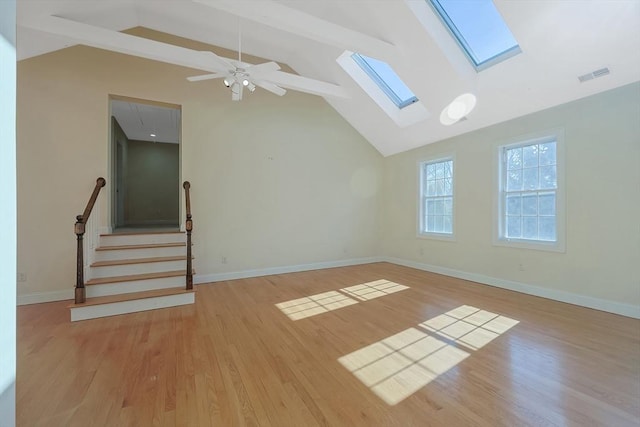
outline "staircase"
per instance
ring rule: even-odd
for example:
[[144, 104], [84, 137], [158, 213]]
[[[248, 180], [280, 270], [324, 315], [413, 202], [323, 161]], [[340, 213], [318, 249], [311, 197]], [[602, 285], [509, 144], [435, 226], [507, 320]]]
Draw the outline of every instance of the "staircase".
[[186, 233], [178, 232], [153, 232], [151, 233], [128, 233], [102, 234], [99, 238], [99, 245], [95, 250], [94, 261], [89, 268], [89, 280], [85, 281], [86, 293], [86, 302], [70, 305], [71, 321], [76, 321], [188, 304], [193, 304], [195, 299], [194, 291], [185, 289], [186, 264]]

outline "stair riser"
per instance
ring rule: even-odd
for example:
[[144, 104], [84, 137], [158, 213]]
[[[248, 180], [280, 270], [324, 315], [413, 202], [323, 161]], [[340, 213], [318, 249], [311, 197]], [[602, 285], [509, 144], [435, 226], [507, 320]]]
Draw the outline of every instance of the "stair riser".
[[125, 301], [107, 304], [73, 308], [71, 308], [71, 321], [77, 321], [110, 316], [164, 308], [190, 304], [194, 304], [195, 294], [191, 292], [175, 295], [163, 296], [129, 301]]
[[177, 277], [171, 277], [152, 279], [132, 281], [114, 283], [97, 285], [88, 285], [86, 288], [86, 294], [87, 298], [113, 295], [144, 291], [160, 289], [177, 288], [186, 286], [186, 280], [184, 276], [179, 276]]
[[186, 238], [184, 233], [168, 233], [164, 234], [150, 234], [128, 235], [120, 235], [116, 234], [100, 236], [100, 246], [111, 246], [130, 245], [149, 244], [168, 243], [185, 242]]
[[95, 267], [90, 267], [90, 274], [91, 278], [98, 278], [122, 276], [128, 275], [141, 274], [164, 272], [186, 269], [186, 260], [182, 260], [178, 261], [169, 261], [122, 265]]
[[178, 246], [176, 247], [146, 248], [142, 249], [121, 249], [115, 250], [95, 251], [95, 261], [107, 261], [122, 260], [144, 258], [178, 256], [186, 256], [186, 246]]

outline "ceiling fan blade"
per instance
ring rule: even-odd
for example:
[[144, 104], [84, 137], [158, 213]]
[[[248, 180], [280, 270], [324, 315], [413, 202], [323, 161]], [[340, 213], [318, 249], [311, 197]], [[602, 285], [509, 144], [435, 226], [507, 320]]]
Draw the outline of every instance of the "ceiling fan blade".
[[194, 76], [187, 77], [187, 80], [191, 82], [201, 81], [206, 80], [220, 78], [227, 76], [224, 74], [215, 73], [213, 74], [209, 74]]
[[280, 70], [280, 66], [275, 62], [271, 61], [273, 62], [268, 62], [255, 65], [251, 65], [247, 68], [247, 72], [256, 77], [271, 72]]
[[260, 87], [279, 96], [283, 96], [286, 92], [286, 90], [272, 83], [266, 81], [256, 80], [252, 80], [255, 85]]
[[341, 86], [330, 83], [280, 71], [269, 72], [268, 79], [273, 84], [294, 90], [321, 96], [327, 96], [344, 98], [348, 98], [348, 94], [346, 92]]

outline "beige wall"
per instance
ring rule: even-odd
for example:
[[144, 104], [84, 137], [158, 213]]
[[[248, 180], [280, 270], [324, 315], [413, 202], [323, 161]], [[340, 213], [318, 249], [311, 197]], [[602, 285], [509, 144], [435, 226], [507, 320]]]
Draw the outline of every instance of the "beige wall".
[[[552, 295], [561, 298], [563, 293], [640, 306], [640, 84], [634, 84], [420, 148], [385, 159], [382, 251], [384, 255], [452, 271], [468, 277], [489, 279], [488, 282], [515, 287], [525, 284], [552, 291]], [[564, 128], [566, 148], [566, 186], [567, 220], [566, 253], [499, 247], [493, 245], [494, 201], [492, 196], [495, 188], [494, 173], [497, 146], [515, 137], [558, 127]], [[455, 242], [416, 238], [418, 161], [443, 155], [455, 154], [456, 194]]]
[[[240, 102], [232, 102], [230, 92], [217, 80], [190, 84], [184, 79], [196, 71], [86, 47], [78, 46], [22, 61], [18, 65], [18, 270], [28, 277], [17, 286], [21, 295], [73, 290], [75, 275], [75, 237], [73, 233], [74, 216], [82, 212], [98, 175], [110, 179], [109, 122], [109, 94], [171, 103], [182, 106], [181, 180], [192, 181], [195, 268], [199, 275], [374, 256], [378, 219], [377, 182], [381, 181], [382, 157], [320, 97], [290, 91], [281, 98], [259, 89]], [[102, 223], [106, 226], [110, 185], [109, 181], [103, 195]], [[196, 43], [184, 43], [189, 47], [202, 49], [207, 47]], [[233, 53], [216, 50], [227, 57]]]

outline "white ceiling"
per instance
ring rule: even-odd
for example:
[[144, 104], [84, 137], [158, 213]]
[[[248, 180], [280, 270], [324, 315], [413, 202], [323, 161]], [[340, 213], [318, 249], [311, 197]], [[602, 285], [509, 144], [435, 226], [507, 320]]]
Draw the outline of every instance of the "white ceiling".
[[179, 143], [180, 131], [181, 113], [180, 109], [148, 104], [131, 102], [127, 101], [115, 99], [111, 101], [111, 113], [115, 118], [129, 140], [147, 141], [167, 143]]
[[[287, 65], [303, 76], [339, 85], [347, 97], [325, 96], [326, 100], [375, 147], [385, 156], [400, 152], [640, 80], [640, 0], [493, 0], [521, 46], [522, 53], [477, 74], [424, 0], [207, 0], [188, 1], [114, 0], [42, 0], [18, 0], [18, 58], [24, 59], [75, 44], [71, 39], [36, 30], [39, 16], [54, 15], [116, 31], [141, 26], [233, 50], [237, 49], [238, 25], [241, 16], [243, 52]], [[420, 99], [427, 118], [405, 121], [401, 128], [336, 61], [346, 50], [355, 51], [387, 61]], [[443, 126], [439, 120], [440, 112], [455, 98], [466, 91], [477, 95], [477, 106], [467, 119], [451, 126]], [[611, 69], [609, 75], [582, 83], [577, 77], [604, 67]]]

